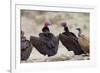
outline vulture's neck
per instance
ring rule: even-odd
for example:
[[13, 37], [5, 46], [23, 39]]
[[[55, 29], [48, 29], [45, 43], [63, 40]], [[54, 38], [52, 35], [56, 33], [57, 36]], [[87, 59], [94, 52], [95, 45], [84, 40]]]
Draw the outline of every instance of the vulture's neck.
[[65, 32], [69, 32], [69, 31], [68, 27], [64, 27]]
[[81, 34], [81, 29], [78, 34], [79, 38]]

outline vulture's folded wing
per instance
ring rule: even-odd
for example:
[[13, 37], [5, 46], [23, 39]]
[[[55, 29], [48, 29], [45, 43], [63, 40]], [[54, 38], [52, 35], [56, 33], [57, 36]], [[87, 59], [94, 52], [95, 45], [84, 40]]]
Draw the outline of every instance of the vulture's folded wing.
[[46, 53], [47, 49], [45, 43], [38, 37], [32, 36], [31, 35], [30, 40], [32, 44], [34, 48], [35, 47], [38, 51], [39, 52], [44, 55], [46, 55]]
[[32, 47], [30, 41], [28, 40], [24, 40], [26, 41], [21, 42], [21, 60], [27, 60], [29, 57], [32, 51]]
[[49, 33], [45, 34], [47, 33], [43, 34], [45, 33], [38, 35], [41, 37], [36, 37], [32, 36], [31, 35], [30, 40], [33, 46], [42, 54], [46, 55], [47, 53], [48, 56], [52, 56], [56, 54], [57, 53], [59, 41], [58, 38], [52, 35], [50, 34], [52, 33], [48, 34]]
[[67, 36], [63, 34], [60, 34], [59, 37], [60, 40], [65, 47], [70, 51], [74, 51], [74, 52], [76, 55], [84, 53], [83, 52], [83, 51], [80, 46], [78, 42], [77, 38], [76, 38], [72, 36]]

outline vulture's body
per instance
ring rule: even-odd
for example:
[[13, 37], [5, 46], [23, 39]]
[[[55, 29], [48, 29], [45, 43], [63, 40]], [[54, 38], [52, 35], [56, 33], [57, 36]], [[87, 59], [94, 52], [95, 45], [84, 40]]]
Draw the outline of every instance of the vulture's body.
[[78, 36], [78, 40], [81, 47], [85, 54], [89, 54], [90, 52], [90, 50], [89, 47], [90, 49], [89, 44], [89, 40], [85, 35], [81, 34], [81, 29], [80, 28], [76, 29], [79, 31]]
[[68, 50], [68, 51], [72, 51], [76, 54], [74, 55], [79, 55], [83, 53], [83, 51], [80, 46], [78, 42], [78, 39], [77, 38], [73, 33], [69, 32], [67, 33], [66, 34], [66, 35], [63, 33], [59, 35], [59, 38], [62, 43]]
[[31, 35], [30, 40], [32, 44], [40, 53], [44, 55], [48, 55], [48, 57], [51, 56], [53, 56], [57, 53], [59, 41], [58, 37], [56, 37], [51, 33], [50, 32], [49, 27], [48, 29], [48, 25], [51, 25], [51, 23], [46, 21], [44, 24], [44, 27], [42, 29], [42, 33], [39, 34], [39, 37], [36, 37], [32, 36]]
[[27, 60], [29, 58], [30, 54], [32, 51], [32, 47], [30, 41], [25, 38], [27, 37], [21, 37], [21, 60]]
[[44, 55], [53, 56], [57, 53], [59, 41], [60, 40], [51, 33], [47, 32], [48, 33], [40, 33], [39, 36], [40, 37], [36, 37], [32, 36], [31, 35], [30, 40], [32, 44], [40, 53]]
[[59, 38], [61, 42], [66, 48], [67, 49], [69, 50], [67, 51], [73, 51], [75, 55], [79, 55], [84, 53], [80, 46], [79, 41], [78, 43], [78, 38], [75, 36], [77, 35], [75, 35], [71, 32], [69, 30], [67, 26], [66, 27], [66, 23], [63, 23], [64, 28], [65, 32], [64, 32], [60, 34], [59, 33]]

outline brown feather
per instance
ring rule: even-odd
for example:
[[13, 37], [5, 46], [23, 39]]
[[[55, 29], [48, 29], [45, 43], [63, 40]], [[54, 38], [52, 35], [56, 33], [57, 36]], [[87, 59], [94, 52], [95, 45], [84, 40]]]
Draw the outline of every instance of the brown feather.
[[78, 40], [81, 47], [85, 54], [90, 53], [90, 49], [88, 48], [90, 48], [89, 45], [89, 40], [86, 36], [85, 38], [85, 35], [80, 34], [80, 36]]

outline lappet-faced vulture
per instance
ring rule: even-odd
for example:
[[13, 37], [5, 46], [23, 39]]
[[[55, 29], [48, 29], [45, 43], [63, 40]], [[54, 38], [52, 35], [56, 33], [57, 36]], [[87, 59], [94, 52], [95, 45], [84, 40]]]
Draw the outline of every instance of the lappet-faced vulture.
[[84, 53], [80, 46], [79, 41], [78, 43], [78, 39], [75, 34], [69, 31], [68, 27], [66, 22], [62, 22], [61, 24], [64, 28], [64, 31], [66, 32], [64, 32], [60, 34], [59, 33], [59, 38], [61, 42], [66, 48], [67, 49], [69, 50], [67, 51], [73, 51], [75, 55], [79, 55]]
[[44, 25], [44, 27], [42, 29], [42, 33], [39, 33], [39, 37], [32, 36], [31, 35], [30, 40], [32, 44], [38, 51], [40, 53], [43, 55], [48, 55], [48, 57], [51, 56], [53, 56], [57, 53], [59, 41], [58, 37], [54, 36], [50, 31], [48, 27], [48, 26], [50, 23], [49, 22], [45, 22]]
[[29, 57], [32, 51], [32, 46], [29, 40], [28, 41], [24, 35], [24, 33], [25, 32], [21, 31], [21, 58], [22, 62], [24, 59], [26, 61]]

